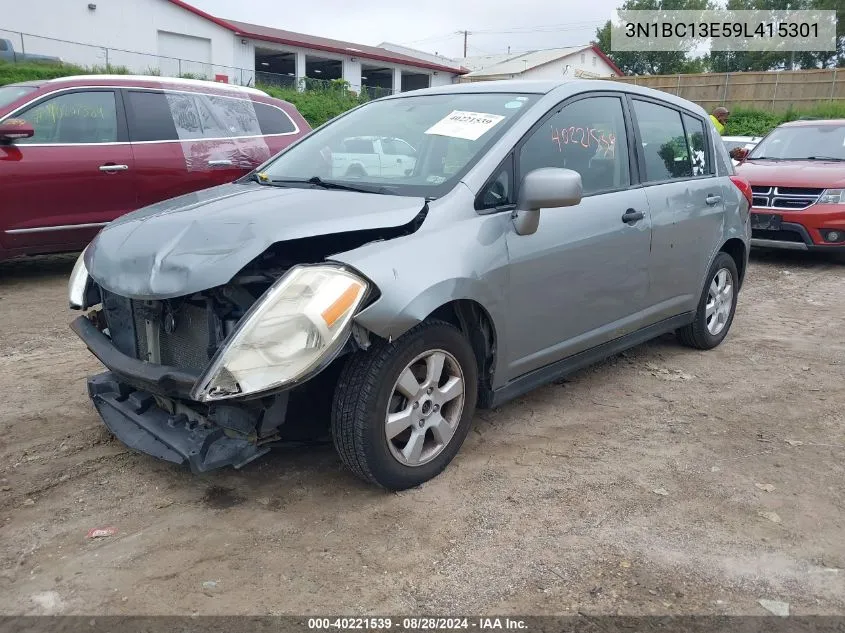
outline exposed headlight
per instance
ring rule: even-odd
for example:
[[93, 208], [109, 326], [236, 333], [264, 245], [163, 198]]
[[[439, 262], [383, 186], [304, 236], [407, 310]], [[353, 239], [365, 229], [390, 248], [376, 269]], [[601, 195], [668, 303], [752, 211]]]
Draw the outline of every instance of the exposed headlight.
[[89, 277], [87, 269], [84, 263], [84, 257], [87, 247], [79, 256], [75, 263], [70, 276], [68, 284], [68, 295], [69, 305], [71, 309], [83, 310], [87, 308], [86, 301], [86, 293]]
[[208, 369], [198, 382], [192, 394], [193, 399], [206, 402], [260, 393], [296, 382], [320, 367], [345, 343], [351, 320], [366, 294], [369, 282], [337, 266], [295, 266], [271, 287], [250, 309], [215, 356]]
[[845, 204], [845, 190], [841, 189], [828, 189], [823, 191], [816, 204]]

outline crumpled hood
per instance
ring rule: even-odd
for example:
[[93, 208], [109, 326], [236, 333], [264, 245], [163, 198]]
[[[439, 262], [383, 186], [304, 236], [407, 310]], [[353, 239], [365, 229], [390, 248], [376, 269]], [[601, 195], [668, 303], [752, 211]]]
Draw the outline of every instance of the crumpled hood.
[[247, 183], [219, 186], [171, 199], [122, 216], [102, 229], [86, 252], [85, 263], [91, 277], [105, 289], [119, 295], [139, 299], [163, 299], [181, 296], [225, 284], [248, 263], [274, 243], [299, 238], [360, 230], [397, 227], [409, 223], [425, 205], [425, 199], [374, 194], [305, 188], [286, 188]]
[[792, 161], [778, 160], [764, 160], [756, 161], [752, 159], [745, 162], [735, 168], [737, 174], [747, 179], [751, 185], [758, 186], [802, 187], [819, 188], [842, 188], [845, 184], [845, 165], [841, 162], [837, 162], [817, 160], [813, 161], [805, 160]]

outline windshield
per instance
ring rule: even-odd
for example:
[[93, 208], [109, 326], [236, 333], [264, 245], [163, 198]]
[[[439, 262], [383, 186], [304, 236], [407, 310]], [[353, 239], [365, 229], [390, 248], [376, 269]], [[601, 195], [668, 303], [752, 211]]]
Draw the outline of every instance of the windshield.
[[749, 155], [748, 159], [773, 159], [820, 160], [824, 159], [845, 160], [845, 125], [820, 124], [778, 128], [774, 130], [765, 139], [761, 141]]
[[36, 88], [31, 86], [4, 86], [0, 88], [0, 109], [8, 105], [25, 95], [36, 90]]
[[496, 93], [462, 94], [412, 96], [374, 101], [309, 134], [302, 141], [279, 156], [263, 169], [259, 182], [293, 185], [297, 182], [308, 181], [324, 184], [338, 183], [363, 190], [400, 195], [438, 197], [449, 191], [462, 176], [539, 96]]

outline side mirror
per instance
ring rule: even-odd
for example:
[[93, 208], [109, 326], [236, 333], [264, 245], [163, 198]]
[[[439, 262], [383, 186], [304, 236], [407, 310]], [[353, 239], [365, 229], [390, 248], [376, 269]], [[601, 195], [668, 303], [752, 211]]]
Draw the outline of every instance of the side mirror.
[[516, 210], [513, 217], [514, 225], [518, 234], [523, 235], [533, 234], [539, 226], [539, 220], [540, 210], [578, 205], [582, 197], [582, 182], [581, 175], [574, 170], [559, 168], [540, 168], [527, 173], [522, 181]]
[[31, 138], [35, 132], [33, 126], [25, 120], [12, 118], [0, 123], [0, 142], [11, 143], [18, 139]]

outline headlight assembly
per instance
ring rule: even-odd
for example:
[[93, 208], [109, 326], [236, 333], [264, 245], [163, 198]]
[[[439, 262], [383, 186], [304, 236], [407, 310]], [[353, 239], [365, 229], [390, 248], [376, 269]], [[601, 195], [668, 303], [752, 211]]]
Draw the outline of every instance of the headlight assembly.
[[75, 263], [70, 276], [68, 284], [68, 295], [69, 305], [71, 309], [82, 310], [87, 309], [86, 300], [87, 288], [89, 277], [87, 269], [84, 263], [84, 258], [87, 247], [79, 256]]
[[197, 383], [192, 394], [195, 400], [207, 402], [261, 393], [293, 383], [309, 375], [332, 357], [346, 341], [352, 318], [366, 295], [368, 281], [335, 265], [295, 266], [275, 283], [247, 312], [229, 338], [220, 348], [206, 371]]
[[845, 190], [841, 189], [828, 189], [823, 191], [816, 204], [840, 204], [845, 203]]

